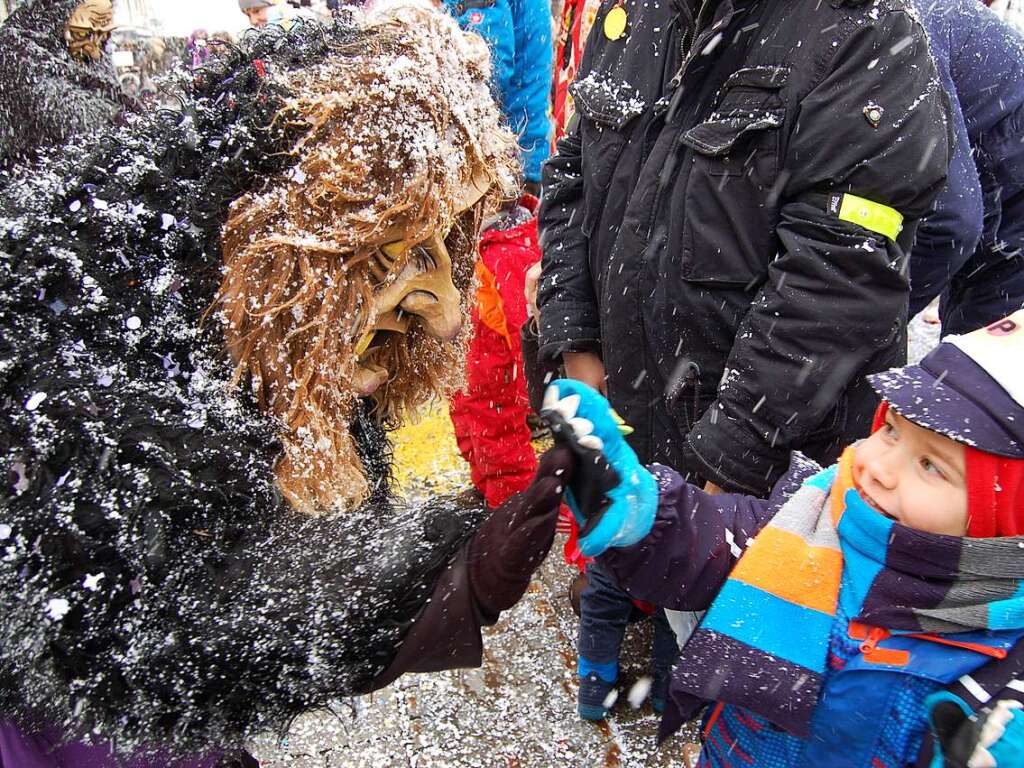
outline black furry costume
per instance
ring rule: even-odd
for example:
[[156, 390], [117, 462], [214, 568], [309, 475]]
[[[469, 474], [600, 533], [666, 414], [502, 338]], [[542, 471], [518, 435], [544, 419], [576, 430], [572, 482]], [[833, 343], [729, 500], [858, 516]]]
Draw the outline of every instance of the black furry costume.
[[481, 521], [483, 510], [446, 502], [413, 511], [388, 502], [386, 435], [364, 412], [353, 421], [353, 430], [376, 493], [362, 508], [339, 519], [302, 517], [288, 510], [275, 489], [276, 425], [230, 382], [233, 365], [225, 356], [220, 322], [200, 322], [220, 283], [220, 233], [230, 201], [286, 168], [295, 136], [267, 128], [287, 95], [260, 74], [264, 68], [307, 66], [323, 57], [348, 55], [359, 47], [358, 33], [339, 20], [332, 30], [299, 23], [287, 34], [273, 27], [206, 69], [182, 95], [183, 111], [142, 118], [89, 144], [73, 144], [6, 189], [0, 198], [0, 461], [7, 479], [0, 502], [0, 717], [58, 725], [72, 737], [94, 731], [125, 753], [157, 745], [180, 754], [236, 745], [256, 730], [284, 728], [293, 717], [341, 695], [366, 690], [391, 661], [441, 570]]
[[81, 62], [70, 56], [64, 36], [65, 24], [82, 0], [29, 0], [10, 15], [0, 27], [0, 169], [34, 160], [41, 150], [61, 144], [69, 137], [106, 128], [122, 111], [128, 102], [122, 93], [112, 64], [106, 58], [99, 62]]

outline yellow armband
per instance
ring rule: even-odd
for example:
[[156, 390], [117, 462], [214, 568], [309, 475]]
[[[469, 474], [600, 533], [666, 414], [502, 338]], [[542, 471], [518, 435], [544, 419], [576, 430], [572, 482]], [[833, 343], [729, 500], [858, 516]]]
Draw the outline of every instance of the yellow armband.
[[841, 220], [850, 222], [895, 241], [902, 228], [903, 216], [894, 208], [860, 197], [847, 193], [831, 196], [829, 208]]

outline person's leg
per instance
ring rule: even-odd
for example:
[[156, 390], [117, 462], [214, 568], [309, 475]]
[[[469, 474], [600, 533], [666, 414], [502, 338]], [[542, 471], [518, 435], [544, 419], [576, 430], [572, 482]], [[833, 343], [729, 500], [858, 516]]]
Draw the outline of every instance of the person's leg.
[[581, 717], [592, 720], [603, 719], [607, 713], [606, 700], [618, 679], [618, 658], [624, 634], [632, 609], [632, 602], [628, 596], [611, 582], [598, 566], [592, 564], [588, 569], [588, 583], [581, 595], [581, 611], [578, 641], [578, 672], [580, 680], [578, 711]]
[[662, 712], [665, 706], [671, 677], [671, 670], [679, 650], [675, 633], [669, 623], [663, 610], [658, 608], [651, 618], [654, 624], [654, 635], [652, 645], [652, 684], [650, 695], [652, 706], [656, 712]]

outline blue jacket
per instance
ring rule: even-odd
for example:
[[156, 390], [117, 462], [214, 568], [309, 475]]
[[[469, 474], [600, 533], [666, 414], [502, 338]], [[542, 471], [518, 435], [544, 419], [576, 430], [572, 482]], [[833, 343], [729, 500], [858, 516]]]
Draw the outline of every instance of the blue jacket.
[[914, 1], [928, 34], [936, 66], [950, 99], [956, 146], [945, 188], [936, 203], [935, 212], [921, 223], [911, 258], [911, 314], [920, 311], [934, 298], [942, 293], [943, 333], [963, 333], [999, 319], [1024, 305], [1024, 260], [1020, 255], [1024, 242], [1024, 36], [976, 0], [918, 0]]
[[[927, 764], [931, 748], [924, 700], [929, 694], [952, 685], [965, 676], [1001, 663], [1009, 651], [1016, 659], [1024, 630], [968, 632], [941, 636], [948, 644], [857, 624], [844, 615], [842, 594], [830, 631], [827, 668], [808, 739], [800, 739], [739, 706], [712, 707], [705, 719], [705, 741], [700, 766], [754, 766], [758, 768], [902, 768]], [[795, 460], [766, 500], [735, 494], [710, 495], [683, 481], [680, 475], [664, 467], [651, 467], [659, 483], [659, 506], [653, 527], [647, 537], [632, 547], [606, 550], [596, 561], [631, 596], [671, 610], [704, 610], [710, 606], [745, 548], [805, 480], [821, 468], [805, 460]], [[1010, 690], [1002, 683], [987, 689], [992, 698], [1024, 698], [1024, 686]], [[663, 718], [670, 723], [685, 721], [690, 713], [677, 711], [678, 701], [670, 695]]]
[[[931, 694], [944, 689], [992, 661], [998, 653], [1010, 651], [1021, 633], [974, 632], [957, 634], [957, 640], [975, 648], [959, 648], [905, 636], [884, 637], [872, 650], [864, 651], [870, 635], [840, 612], [833, 623], [829, 644], [829, 662], [819, 703], [812, 721], [810, 737], [801, 739], [773, 726], [768, 720], [738, 706], [727, 705], [717, 715], [713, 709], [705, 719], [706, 739], [699, 766], [721, 768], [745, 763], [735, 757], [741, 752], [751, 757], [756, 768], [810, 768], [821, 765], [831, 768], [905, 768], [921, 764], [922, 746], [929, 731], [925, 699]], [[905, 663], [888, 665], [885, 660], [889, 652], [906, 652]]]
[[524, 179], [528, 182], [540, 182], [541, 166], [550, 154], [550, 138], [551, 126], [549, 96], [552, 84], [553, 54], [551, 32], [551, 11], [547, 0], [445, 0], [445, 4], [463, 28], [477, 32], [486, 40], [492, 51], [496, 93], [511, 128], [519, 136]]

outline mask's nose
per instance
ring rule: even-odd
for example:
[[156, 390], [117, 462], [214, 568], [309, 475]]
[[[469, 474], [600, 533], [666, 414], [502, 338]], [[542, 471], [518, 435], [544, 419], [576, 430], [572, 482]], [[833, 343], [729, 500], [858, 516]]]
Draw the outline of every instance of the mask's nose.
[[400, 304], [403, 311], [418, 317], [421, 324], [430, 335], [447, 340], [455, 338], [461, 330], [463, 319], [458, 295], [452, 284], [450, 291], [444, 291], [439, 297], [420, 289], [411, 293]]
[[463, 318], [460, 296], [453, 282], [451, 260], [443, 239], [436, 234], [421, 245], [430, 256], [433, 266], [419, 273], [409, 281], [406, 287], [408, 291], [398, 305], [402, 311], [415, 316], [430, 335], [447, 340], [455, 338], [461, 330]]

